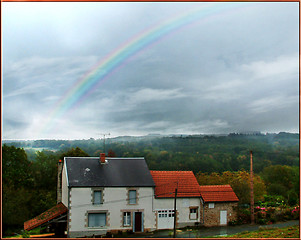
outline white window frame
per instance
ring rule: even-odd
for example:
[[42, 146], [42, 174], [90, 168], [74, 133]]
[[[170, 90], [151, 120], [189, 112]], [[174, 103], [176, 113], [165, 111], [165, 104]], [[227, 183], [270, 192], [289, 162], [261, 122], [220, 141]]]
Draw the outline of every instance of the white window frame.
[[209, 203], [208, 205], [208, 209], [209, 208], [213, 209], [215, 206], [215, 204], [213, 203]]
[[127, 227], [131, 226], [131, 212], [123, 212], [123, 226]]
[[[189, 219], [192, 220], [197, 220], [198, 218], [198, 207], [191, 207], [189, 210]], [[192, 210], [194, 211], [196, 212], [192, 212]]]

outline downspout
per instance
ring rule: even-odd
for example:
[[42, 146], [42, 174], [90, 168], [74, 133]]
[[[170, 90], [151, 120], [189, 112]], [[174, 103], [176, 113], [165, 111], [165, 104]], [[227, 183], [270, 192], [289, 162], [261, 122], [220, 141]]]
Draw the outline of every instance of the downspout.
[[204, 216], [205, 212], [204, 209], [205, 205], [204, 201], [203, 203], [202, 201], [203, 209], [203, 226], [204, 224], [205, 214]]

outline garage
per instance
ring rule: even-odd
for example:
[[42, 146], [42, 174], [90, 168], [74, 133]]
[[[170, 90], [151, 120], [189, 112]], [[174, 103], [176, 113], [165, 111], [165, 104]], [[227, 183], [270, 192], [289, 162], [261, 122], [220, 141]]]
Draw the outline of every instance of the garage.
[[158, 229], [172, 229], [174, 225], [174, 210], [172, 209], [165, 209], [161, 210], [157, 210], [157, 217]]

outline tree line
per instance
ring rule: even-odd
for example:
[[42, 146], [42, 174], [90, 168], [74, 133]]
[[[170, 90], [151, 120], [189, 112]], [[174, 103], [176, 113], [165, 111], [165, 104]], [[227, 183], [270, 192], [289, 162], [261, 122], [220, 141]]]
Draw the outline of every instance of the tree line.
[[12, 146], [25, 148], [29, 158], [34, 158], [36, 149], [40, 150], [45, 149], [58, 152], [63, 152], [69, 149], [78, 147], [91, 156], [97, 156], [106, 149], [106, 155], [111, 148], [118, 157], [145, 157], [149, 167], [154, 170], [192, 170], [195, 174], [199, 171], [210, 173], [213, 172], [236, 171], [249, 169], [249, 151], [252, 150], [254, 154], [254, 164], [253, 168], [255, 173], [259, 173], [266, 167], [272, 165], [278, 165], [299, 166], [299, 134], [283, 133], [276, 134], [257, 134], [253, 135], [239, 134], [230, 134], [226, 136], [207, 136], [199, 135], [168, 137], [159, 136], [153, 137], [127, 137], [107, 138], [105, 148], [103, 139], [71, 140], [42, 140], [6, 143]]

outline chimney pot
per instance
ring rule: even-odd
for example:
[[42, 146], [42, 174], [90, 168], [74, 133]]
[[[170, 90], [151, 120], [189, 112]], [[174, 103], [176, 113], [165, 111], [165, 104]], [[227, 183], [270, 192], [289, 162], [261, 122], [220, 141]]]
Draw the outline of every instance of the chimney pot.
[[100, 153], [100, 161], [103, 165], [105, 162], [105, 153]]

